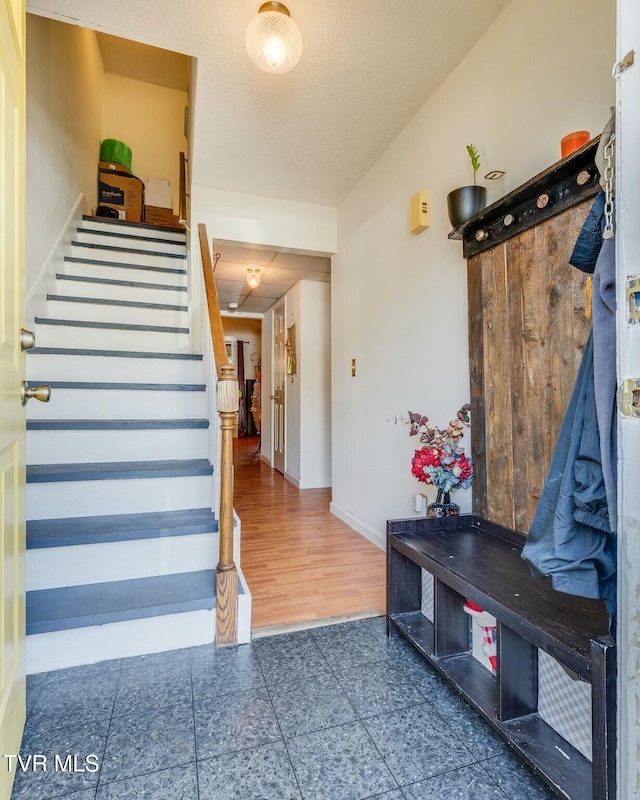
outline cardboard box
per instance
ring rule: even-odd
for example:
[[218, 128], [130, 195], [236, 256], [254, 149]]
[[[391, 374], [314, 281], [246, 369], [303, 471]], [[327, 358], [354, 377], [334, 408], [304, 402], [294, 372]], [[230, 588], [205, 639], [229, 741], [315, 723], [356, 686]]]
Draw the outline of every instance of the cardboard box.
[[140, 222], [142, 217], [143, 197], [143, 183], [139, 178], [113, 171], [98, 169], [98, 205], [106, 206], [124, 211], [127, 222]]
[[148, 205], [153, 207], [168, 208], [172, 208], [171, 182], [168, 180], [147, 177], [145, 180], [145, 200]]
[[144, 222], [148, 224], [173, 227], [174, 223], [174, 219], [173, 210], [170, 208], [159, 207], [150, 205], [144, 205]]
[[105, 170], [114, 171], [122, 173], [126, 175], [130, 175], [127, 169], [124, 165], [114, 162], [98, 161], [98, 170]]

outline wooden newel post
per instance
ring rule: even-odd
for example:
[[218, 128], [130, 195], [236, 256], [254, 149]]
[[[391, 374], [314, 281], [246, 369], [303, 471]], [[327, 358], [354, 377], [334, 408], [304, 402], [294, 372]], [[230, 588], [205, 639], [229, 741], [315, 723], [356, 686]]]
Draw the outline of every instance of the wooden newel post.
[[237, 619], [238, 573], [233, 557], [233, 434], [237, 420], [238, 406], [238, 384], [233, 366], [225, 363], [218, 369], [218, 410], [220, 418], [221, 442], [221, 457], [220, 461], [221, 475], [219, 533], [219, 560], [216, 573], [216, 644], [219, 646], [237, 644]]

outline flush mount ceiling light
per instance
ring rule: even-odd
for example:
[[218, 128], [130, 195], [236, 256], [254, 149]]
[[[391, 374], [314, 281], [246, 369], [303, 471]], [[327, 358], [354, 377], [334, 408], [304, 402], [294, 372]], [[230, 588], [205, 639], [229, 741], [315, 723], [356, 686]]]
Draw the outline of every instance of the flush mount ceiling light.
[[280, 2], [265, 2], [260, 7], [258, 13], [249, 24], [246, 34], [246, 45], [247, 51], [253, 63], [264, 71], [274, 73], [283, 73], [289, 71], [298, 63], [302, 50], [302, 39], [298, 26], [291, 18], [288, 8]]
[[246, 279], [247, 283], [252, 290], [256, 289], [259, 285], [261, 281], [262, 276], [260, 270], [255, 268], [247, 268], [247, 274]]

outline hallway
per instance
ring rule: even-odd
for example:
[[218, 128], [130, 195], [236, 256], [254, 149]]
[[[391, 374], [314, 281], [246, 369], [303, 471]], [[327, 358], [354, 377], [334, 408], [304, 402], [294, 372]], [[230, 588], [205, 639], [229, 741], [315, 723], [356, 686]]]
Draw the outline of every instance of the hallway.
[[331, 489], [299, 490], [260, 460], [257, 437], [234, 440], [235, 484], [234, 504], [241, 521], [241, 566], [253, 598], [252, 629], [315, 621], [356, 614], [364, 616], [385, 613], [385, 554], [329, 512]]

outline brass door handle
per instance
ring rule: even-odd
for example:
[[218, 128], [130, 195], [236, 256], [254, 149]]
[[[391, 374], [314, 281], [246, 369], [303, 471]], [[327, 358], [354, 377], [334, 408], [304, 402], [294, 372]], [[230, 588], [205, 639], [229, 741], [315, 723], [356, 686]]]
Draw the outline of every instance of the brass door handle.
[[34, 398], [42, 402], [49, 402], [51, 397], [51, 387], [48, 385], [42, 385], [35, 387], [30, 387], [26, 381], [23, 381], [21, 385], [21, 402], [24, 407], [29, 399]]
[[273, 400], [277, 399], [276, 395], [271, 395], [271, 399]]
[[35, 348], [36, 344], [35, 334], [32, 332], [23, 328], [22, 328], [20, 332], [20, 344], [22, 352]]

